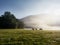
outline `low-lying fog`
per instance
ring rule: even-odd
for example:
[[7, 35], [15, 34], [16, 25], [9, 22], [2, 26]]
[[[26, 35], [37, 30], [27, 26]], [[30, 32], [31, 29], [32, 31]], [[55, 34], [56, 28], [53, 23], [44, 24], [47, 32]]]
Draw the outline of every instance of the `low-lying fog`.
[[38, 15], [34, 15], [28, 16], [24, 18], [22, 18], [22, 21], [24, 21], [25, 26], [29, 27], [42, 28], [45, 30], [60, 30], [60, 15], [52, 14], [40, 14]]

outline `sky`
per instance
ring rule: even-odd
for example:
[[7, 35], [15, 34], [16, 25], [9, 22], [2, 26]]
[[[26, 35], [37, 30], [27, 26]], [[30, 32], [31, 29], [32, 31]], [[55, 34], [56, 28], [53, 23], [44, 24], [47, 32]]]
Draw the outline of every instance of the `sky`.
[[58, 14], [59, 16], [60, 12], [60, 0], [0, 0], [0, 15], [2, 15], [5, 11], [9, 11], [15, 15], [17, 19], [18, 17], [19, 19], [30, 15], [43, 14]]
[[[20, 19], [30, 15], [36, 15], [40, 14], [40, 18], [43, 13], [44, 15], [42, 20], [46, 22], [44, 23], [55, 27], [52, 28], [57, 29], [57, 28], [60, 29], [60, 0], [0, 0], [0, 15], [3, 15], [5, 11], [9, 11], [13, 14], [14, 14], [16, 18]], [[47, 27], [46, 24], [45, 26]], [[40, 21], [41, 21], [41, 20], [40, 19]], [[48, 25], [48, 27], [49, 27], [49, 26]]]

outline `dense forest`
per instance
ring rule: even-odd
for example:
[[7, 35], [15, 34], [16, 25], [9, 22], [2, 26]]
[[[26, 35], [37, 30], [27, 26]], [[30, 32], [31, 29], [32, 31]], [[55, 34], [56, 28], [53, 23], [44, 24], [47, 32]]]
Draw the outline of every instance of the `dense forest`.
[[24, 28], [24, 23], [15, 17], [13, 13], [12, 15], [11, 12], [7, 11], [2, 15], [0, 17], [0, 29], [13, 29], [20, 28]]

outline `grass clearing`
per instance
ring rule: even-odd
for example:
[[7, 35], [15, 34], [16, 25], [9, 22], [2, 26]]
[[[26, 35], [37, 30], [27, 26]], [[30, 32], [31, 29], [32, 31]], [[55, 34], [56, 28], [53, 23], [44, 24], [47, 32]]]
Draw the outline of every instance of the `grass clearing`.
[[0, 45], [60, 45], [60, 31], [54, 31], [40, 30], [36, 30], [32, 31], [34, 30], [30, 30], [16, 29], [0, 29]]

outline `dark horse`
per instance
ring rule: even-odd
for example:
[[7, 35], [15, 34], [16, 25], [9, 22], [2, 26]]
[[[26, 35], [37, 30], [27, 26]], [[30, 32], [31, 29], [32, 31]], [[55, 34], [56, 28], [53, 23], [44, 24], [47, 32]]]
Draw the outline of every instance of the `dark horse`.
[[43, 30], [41, 27], [39, 30]]
[[[37, 30], [37, 28], [32, 28], [32, 30]], [[39, 30], [43, 30], [41, 27]]]
[[34, 30], [34, 28], [31, 29]]
[[37, 30], [37, 28], [32, 28], [32, 30]]

